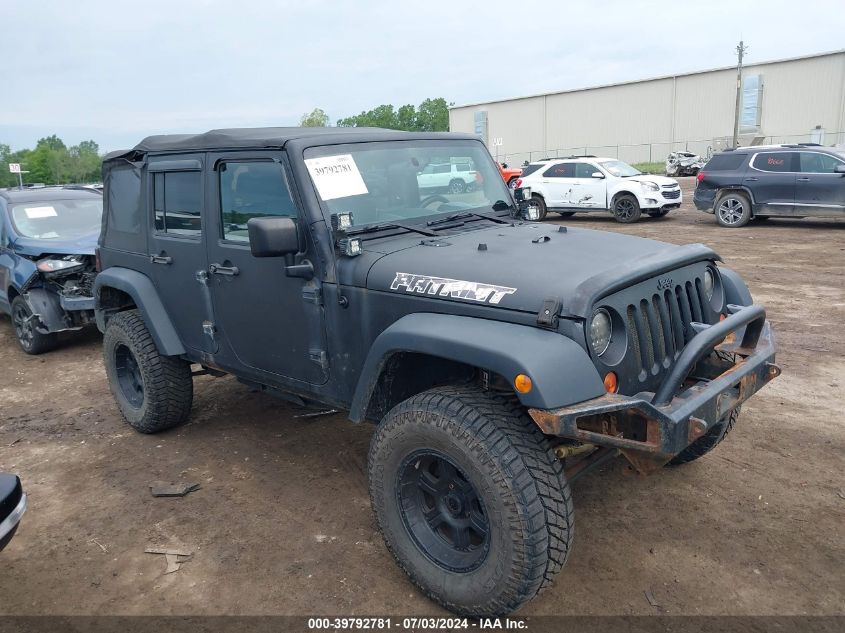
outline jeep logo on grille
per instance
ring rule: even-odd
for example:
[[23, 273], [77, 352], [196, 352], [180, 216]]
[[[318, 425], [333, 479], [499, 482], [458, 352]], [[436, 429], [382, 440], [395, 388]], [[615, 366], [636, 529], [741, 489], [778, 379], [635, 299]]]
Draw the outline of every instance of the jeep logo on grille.
[[664, 277], [657, 280], [657, 286], [658, 290], [665, 290], [669, 289], [673, 286], [673, 282], [672, 278], [668, 277]]

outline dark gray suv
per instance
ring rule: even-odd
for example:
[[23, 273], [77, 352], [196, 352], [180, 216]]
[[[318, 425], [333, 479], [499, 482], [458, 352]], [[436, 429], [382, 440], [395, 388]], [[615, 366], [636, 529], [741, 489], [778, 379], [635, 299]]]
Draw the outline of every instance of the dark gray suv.
[[[112, 393], [125, 419], [141, 433], [159, 432], [186, 421], [192, 408], [192, 376], [230, 374], [250, 387], [304, 405], [318, 403], [347, 410], [352, 422], [377, 422], [369, 454], [369, 482], [373, 511], [390, 550], [415, 583], [438, 603], [464, 616], [501, 615], [515, 610], [549, 584], [568, 559], [573, 537], [572, 480], [621, 453], [643, 475], [698, 459], [716, 446], [734, 426], [742, 403], [779, 374], [770, 325], [741, 278], [704, 245], [677, 246], [625, 235], [531, 223], [537, 212], [526, 189], [508, 190], [483, 143], [474, 136], [363, 129], [267, 128], [147, 138], [133, 149], [110, 154], [104, 161], [105, 219], [98, 252], [102, 268], [95, 281], [97, 322], [104, 333], [104, 361]], [[473, 190], [426, 192], [419, 182], [428, 165], [472, 164], [477, 173]]]
[[845, 152], [809, 144], [742, 147], [714, 155], [697, 176], [694, 203], [698, 209], [714, 214], [718, 223], [725, 227], [742, 227], [753, 219], [762, 220], [771, 217], [845, 217]]

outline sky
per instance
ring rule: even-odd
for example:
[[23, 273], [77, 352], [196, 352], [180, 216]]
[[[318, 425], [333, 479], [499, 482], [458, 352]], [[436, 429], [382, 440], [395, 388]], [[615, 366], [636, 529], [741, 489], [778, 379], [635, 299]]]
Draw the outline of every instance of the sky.
[[69, 145], [93, 138], [103, 151], [130, 147], [149, 134], [199, 132], [214, 128], [298, 124], [301, 115], [319, 106], [335, 121], [383, 103], [416, 104], [431, 96], [459, 104], [612, 83], [736, 64], [735, 46], [742, 38], [750, 48], [746, 60], [751, 63], [845, 48], [845, 0], [681, 1], [594, 0], [590, 2], [489, 0], [484, 2], [396, 1], [181, 0], [130, 2], [91, 0], [1, 0], [0, 5], [0, 92], [0, 141], [20, 150], [55, 132]]

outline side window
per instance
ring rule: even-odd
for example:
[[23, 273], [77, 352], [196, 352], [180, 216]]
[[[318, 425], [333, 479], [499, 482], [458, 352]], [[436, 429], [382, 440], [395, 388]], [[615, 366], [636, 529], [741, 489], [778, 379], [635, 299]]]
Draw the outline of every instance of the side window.
[[789, 172], [793, 171], [792, 161], [793, 153], [789, 152], [770, 152], [768, 153], [760, 153], [755, 157], [753, 166], [759, 170], [771, 172]]
[[270, 216], [296, 217], [298, 213], [287, 187], [281, 164], [277, 162], [263, 161], [253, 162], [222, 162], [219, 167], [220, 203], [223, 233], [223, 239], [234, 241], [248, 241], [247, 221], [252, 218]]
[[201, 171], [175, 171], [173, 172], [155, 172], [153, 184], [155, 231], [192, 237], [200, 237], [202, 232], [201, 217], [202, 202]]
[[562, 163], [560, 164], [553, 165], [543, 173], [543, 177], [560, 178], [575, 178], [575, 163]]
[[799, 152], [800, 162], [800, 171], [806, 173], [834, 173], [835, 167], [844, 163], [830, 155], [813, 152]]
[[435, 165], [433, 168], [433, 172], [438, 174], [447, 173], [451, 173], [451, 165], [447, 164], [442, 164], [440, 165]]
[[601, 171], [593, 165], [584, 162], [576, 163], [575, 176], [577, 178], [591, 178], [593, 173]]
[[470, 165], [469, 163], [457, 163], [456, 166], [456, 170], [459, 172], [467, 172], [471, 170]]

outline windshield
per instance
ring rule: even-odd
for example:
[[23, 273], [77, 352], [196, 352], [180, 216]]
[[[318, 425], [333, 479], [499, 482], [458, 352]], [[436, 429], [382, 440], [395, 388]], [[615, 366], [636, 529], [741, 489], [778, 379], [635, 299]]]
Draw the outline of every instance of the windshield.
[[469, 211], [491, 212], [504, 210], [503, 203], [509, 207], [513, 202], [498, 170], [481, 142], [468, 140], [444, 140], [417, 140], [350, 144], [310, 148], [305, 151], [305, 163], [316, 190], [329, 214], [353, 213], [353, 226], [407, 221], [443, 213]]
[[17, 233], [23, 237], [42, 239], [72, 239], [93, 234], [100, 230], [103, 205], [101, 196], [90, 195], [90, 197], [39, 202], [20, 203], [11, 206], [11, 218]]
[[615, 160], [610, 160], [608, 161], [600, 161], [599, 165], [612, 175], [618, 177], [628, 177], [640, 175], [643, 173], [623, 161]]

